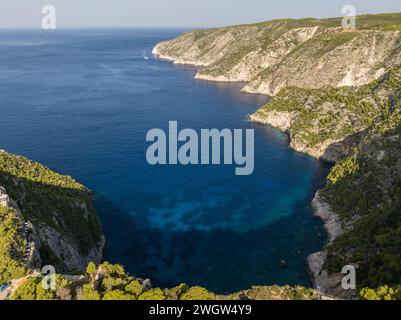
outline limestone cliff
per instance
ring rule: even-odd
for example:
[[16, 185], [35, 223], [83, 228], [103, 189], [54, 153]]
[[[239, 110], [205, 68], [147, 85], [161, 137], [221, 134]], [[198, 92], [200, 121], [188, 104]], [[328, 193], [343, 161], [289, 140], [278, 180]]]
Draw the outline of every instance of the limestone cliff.
[[34, 269], [46, 264], [53, 264], [58, 272], [73, 271], [84, 271], [89, 261], [101, 262], [105, 240], [102, 234], [99, 220], [93, 207], [90, 192], [84, 187], [69, 177], [60, 175], [39, 164], [22, 157], [16, 156], [0, 150], [0, 205], [13, 211], [18, 222], [15, 223], [17, 234], [22, 236], [27, 240], [21, 254], [16, 254], [15, 258], [18, 262], [22, 262], [29, 268]]
[[188, 32], [175, 39], [157, 44], [153, 50], [154, 54], [180, 64], [192, 64], [200, 67], [195, 78], [213, 81], [238, 81], [245, 82], [244, 91], [269, 95], [276, 95], [281, 89], [291, 86], [306, 88], [318, 88], [344, 86], [358, 86], [369, 83], [383, 75], [386, 69], [401, 64], [401, 28], [390, 28], [389, 24], [395, 19], [401, 20], [401, 14], [359, 17], [359, 30], [342, 30], [340, 19], [329, 19], [277, 20], [264, 23]]
[[366, 85], [355, 87], [350, 87], [315, 89], [291, 88], [284, 89], [250, 117], [252, 121], [270, 125], [286, 132], [290, 135], [291, 141], [290, 146], [299, 152], [303, 152], [324, 160], [335, 162], [351, 153], [354, 146], [358, 145], [362, 137], [372, 128], [387, 120], [397, 123], [398, 115], [396, 107], [399, 93], [399, 84], [401, 80], [401, 70], [399, 66], [386, 71], [380, 78]]
[[[326, 160], [338, 162], [329, 174], [327, 187], [318, 193], [312, 203], [315, 215], [323, 220], [328, 236], [328, 244], [323, 250], [310, 256], [307, 261], [313, 282], [323, 292], [349, 299], [356, 293], [351, 290], [343, 290], [341, 286], [342, 277], [341, 272], [343, 265], [355, 265], [359, 271], [358, 275], [359, 287], [389, 284], [396, 284], [400, 275], [399, 268], [400, 255], [396, 253], [399, 248], [398, 243], [389, 240], [397, 229], [401, 220], [395, 217], [399, 211], [400, 184], [401, 178], [399, 169], [401, 152], [399, 133], [401, 122], [401, 67], [396, 67], [386, 71], [380, 78], [367, 85], [358, 87], [314, 89], [288, 88], [283, 90], [252, 116], [251, 120], [276, 127], [290, 134], [292, 148]], [[386, 221], [391, 216], [392, 222]], [[386, 258], [382, 258], [384, 251]]]
[[[307, 265], [314, 287], [319, 289], [319, 291], [343, 298], [352, 298], [356, 295], [354, 290], [343, 290], [341, 283], [344, 276], [339, 271], [329, 274], [324, 268], [324, 263], [327, 257], [327, 250], [325, 247], [323, 250], [312, 254], [307, 258]], [[312, 202], [312, 206], [314, 215], [322, 220], [328, 237], [328, 245], [332, 244], [336, 239], [344, 233], [342, 222], [340, 218], [332, 209], [329, 204], [322, 199], [319, 190], [316, 194]]]

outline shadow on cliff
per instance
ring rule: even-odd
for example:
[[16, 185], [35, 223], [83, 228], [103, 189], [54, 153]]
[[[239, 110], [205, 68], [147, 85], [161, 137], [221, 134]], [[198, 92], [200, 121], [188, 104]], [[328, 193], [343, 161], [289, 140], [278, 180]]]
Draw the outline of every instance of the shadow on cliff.
[[329, 248], [325, 268], [331, 273], [336, 273], [345, 265], [358, 265], [357, 280], [358, 288], [368, 287], [373, 288], [386, 285], [398, 285], [401, 276], [400, 257], [400, 243], [394, 240], [396, 234], [400, 228], [400, 203], [397, 199], [401, 199], [401, 169], [399, 162], [401, 151], [399, 136], [401, 132], [401, 124], [381, 135], [362, 143], [361, 149], [353, 161], [347, 162], [339, 168], [341, 175], [334, 175], [334, 179], [325, 191], [325, 195], [331, 205], [335, 205], [335, 209], [348, 226], [344, 233]]
[[365, 130], [346, 137], [342, 140], [338, 142], [331, 144], [326, 150], [320, 159], [331, 162], [336, 162], [342, 158], [351, 155], [353, 151], [353, 147], [359, 145], [362, 139], [366, 135], [367, 130]]

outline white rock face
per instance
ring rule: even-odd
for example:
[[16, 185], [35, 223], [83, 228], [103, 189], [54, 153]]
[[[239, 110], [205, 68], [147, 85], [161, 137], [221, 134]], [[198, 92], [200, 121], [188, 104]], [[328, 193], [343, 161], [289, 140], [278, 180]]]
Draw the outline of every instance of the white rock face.
[[61, 234], [54, 229], [49, 226], [42, 225], [38, 227], [38, 232], [41, 243], [46, 243], [52, 251], [65, 265], [66, 269], [71, 270], [83, 270], [87, 266], [89, 262], [93, 262], [96, 264], [100, 263], [102, 258], [104, 245], [105, 245], [105, 240], [104, 236], [101, 237], [101, 241], [97, 247], [92, 247], [87, 254], [83, 255], [79, 253], [79, 247], [77, 243], [71, 239], [67, 239]]
[[273, 110], [273, 111], [266, 113], [262, 115], [257, 113], [250, 115], [250, 120], [254, 122], [263, 124], [267, 124], [282, 131], [288, 131], [291, 127], [296, 118], [297, 118], [298, 114], [297, 112], [280, 112]]
[[[290, 147], [299, 152], [307, 154], [318, 159], [324, 160], [330, 162], [336, 162], [345, 153], [337, 149], [342, 148], [342, 143], [341, 139], [328, 139], [323, 142], [318, 144], [311, 147], [306, 144], [302, 141], [292, 139], [290, 143]], [[329, 150], [332, 146], [338, 144], [338, 148], [329, 152]]]
[[[314, 286], [324, 294], [328, 294], [339, 297], [346, 298], [351, 298], [355, 295], [355, 290], [344, 290], [342, 287], [342, 280], [344, 276], [339, 269], [338, 273], [331, 274], [329, 275], [327, 271], [322, 269], [328, 252], [324, 249], [321, 251], [310, 255], [307, 259], [307, 266]], [[343, 234], [344, 230], [339, 216], [331, 209], [329, 204], [325, 203], [322, 199], [319, 192], [317, 192], [312, 202], [313, 211], [315, 216], [321, 219], [324, 223], [324, 227], [328, 236], [328, 244], [331, 244], [335, 239]]]
[[385, 68], [391, 67], [401, 64], [401, 31], [363, 31], [345, 32], [338, 28], [317, 27], [297, 28], [289, 30], [282, 30], [280, 25], [271, 24], [266, 26], [242, 26], [217, 29], [201, 30], [186, 33], [175, 39], [159, 43], [153, 50], [153, 54], [180, 64], [190, 64], [201, 67], [195, 78], [213, 81], [240, 81], [246, 83], [242, 91], [274, 96], [282, 89], [289, 86], [294, 86], [306, 88], [317, 88], [341, 86], [358, 86], [369, 83], [378, 78], [385, 72]]
[[213, 32], [200, 30], [185, 33], [178, 38], [168, 41], [161, 42], [154, 47], [152, 53], [159, 56], [163, 59], [171, 60], [178, 64], [189, 64], [199, 66], [207, 66], [222, 57], [223, 57], [227, 50], [223, 50], [226, 44], [234, 40], [234, 34], [228, 30], [220, 29]]
[[252, 93], [260, 93], [270, 95], [276, 95], [283, 87], [294, 86], [308, 88], [321, 88], [329, 86], [360, 86], [371, 82], [383, 74], [383, 64], [389, 67], [395, 66], [401, 63], [400, 55], [401, 51], [401, 32], [386, 32], [364, 31], [356, 33], [352, 39], [321, 54], [322, 49], [318, 41], [310, 43], [311, 47], [305, 47], [303, 51], [295, 52], [287, 56], [277, 65], [257, 75], [244, 87], [244, 91]]
[[318, 144], [311, 147], [302, 139], [293, 139], [290, 129], [296, 121], [300, 113], [296, 111], [289, 112], [287, 111], [281, 111], [271, 110], [269, 111], [259, 111], [249, 116], [250, 120], [256, 123], [269, 125], [282, 131], [290, 133], [290, 147], [299, 152], [304, 153], [316, 158], [330, 162], [336, 162], [349, 151], [349, 149], [353, 142], [351, 138], [347, 139], [328, 139]]
[[225, 73], [219, 75], [215, 75], [221, 73], [219, 69], [222, 66], [218, 62], [213, 65], [209, 64], [210, 68], [200, 69], [196, 76], [197, 79], [201, 79], [213, 81], [249, 82], [258, 73], [279, 62], [290, 52], [295, 49], [298, 45], [310, 39], [316, 34], [318, 33], [319, 27], [315, 27], [309, 28], [294, 29], [286, 33], [276, 40], [274, 41], [265, 48], [260, 43], [260, 47], [255, 47], [241, 58], [230, 66], [230, 69]]
[[312, 208], [315, 216], [320, 218], [324, 222], [324, 226], [327, 233], [330, 244], [333, 241], [344, 233], [341, 221], [338, 215], [331, 209], [329, 204], [325, 203], [322, 199], [319, 192], [317, 192], [312, 202]]
[[14, 209], [19, 216], [20, 212], [16, 203], [11, 199], [7, 193], [5, 188], [1, 186], [0, 187], [0, 206], [6, 207], [9, 208]]

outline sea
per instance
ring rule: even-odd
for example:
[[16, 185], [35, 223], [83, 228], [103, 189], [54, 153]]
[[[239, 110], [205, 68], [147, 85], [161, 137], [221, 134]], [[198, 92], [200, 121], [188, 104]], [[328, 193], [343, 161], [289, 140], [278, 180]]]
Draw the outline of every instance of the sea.
[[[174, 38], [187, 29], [62, 29], [47, 31], [31, 29], [2, 29], [0, 33], [0, 148], [35, 160], [62, 174], [70, 175], [93, 191], [95, 204], [107, 240], [105, 260], [123, 265], [129, 273], [141, 278], [149, 278], [154, 286], [171, 287], [184, 283], [205, 287], [217, 293], [227, 293], [242, 290], [256, 285], [291, 284], [310, 285], [304, 262], [308, 255], [321, 249], [327, 239], [322, 224], [312, 214], [310, 203], [316, 191], [324, 186], [328, 165], [318, 160], [290, 149], [288, 135], [268, 126], [250, 123], [247, 117], [268, 101], [269, 97], [241, 92], [242, 83], [217, 83], [193, 79], [197, 70], [194, 66], [180, 66], [153, 56], [152, 49], [159, 41]], [[236, 176], [234, 165], [149, 165], [145, 155], [150, 143], [146, 141], [146, 133], [155, 127], [167, 131], [169, 121], [177, 121], [179, 129], [254, 129], [255, 142], [253, 175]], [[288, 267], [279, 266], [283, 259]]]

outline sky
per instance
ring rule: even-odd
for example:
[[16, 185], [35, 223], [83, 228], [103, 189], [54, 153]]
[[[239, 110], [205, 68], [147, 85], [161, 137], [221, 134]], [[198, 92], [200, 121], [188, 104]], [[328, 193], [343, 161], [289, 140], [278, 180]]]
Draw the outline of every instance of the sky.
[[280, 18], [326, 17], [341, 16], [341, 8], [345, 5], [355, 5], [358, 14], [392, 12], [401, 12], [401, 0], [395, 0], [45, 0], [44, 0], [0, 0], [0, 28], [41, 28], [42, 12], [43, 5], [52, 5], [56, 8], [57, 28], [104, 27], [215, 27], [238, 24], [258, 22]]

